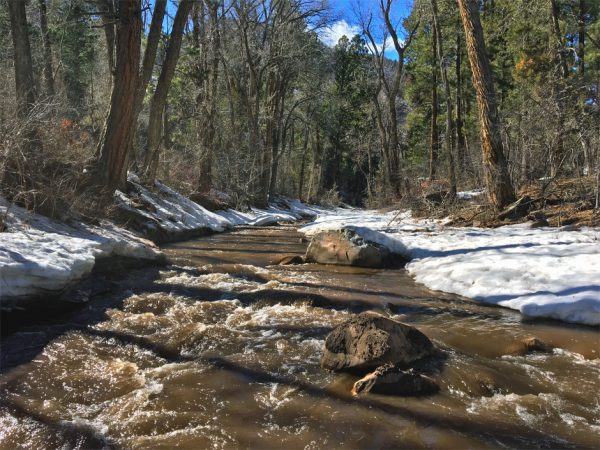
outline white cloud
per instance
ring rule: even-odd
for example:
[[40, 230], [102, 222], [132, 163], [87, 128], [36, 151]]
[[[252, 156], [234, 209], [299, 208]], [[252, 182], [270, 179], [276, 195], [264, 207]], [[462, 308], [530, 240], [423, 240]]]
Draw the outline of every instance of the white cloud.
[[[361, 34], [361, 28], [357, 25], [352, 25], [342, 19], [334, 23], [329, 27], [325, 28], [320, 32], [319, 36], [322, 42], [329, 47], [334, 47], [342, 36], [346, 36], [349, 40], [357, 34]], [[381, 52], [383, 49], [383, 42], [376, 42], [377, 49]], [[374, 53], [371, 43], [367, 40], [367, 47], [371, 53]]]
[[334, 47], [342, 36], [346, 36], [350, 40], [354, 35], [362, 33], [361, 32], [360, 26], [348, 24], [345, 20], [339, 20], [329, 27], [325, 28], [320, 34], [320, 38], [322, 42], [326, 45], [330, 47]]

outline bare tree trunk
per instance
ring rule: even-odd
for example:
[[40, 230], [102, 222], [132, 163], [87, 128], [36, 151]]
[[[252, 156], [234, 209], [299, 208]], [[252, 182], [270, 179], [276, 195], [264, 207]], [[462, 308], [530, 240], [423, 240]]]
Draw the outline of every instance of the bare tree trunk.
[[434, 25], [434, 32], [437, 42], [438, 61], [444, 87], [446, 107], [446, 118], [445, 147], [446, 156], [448, 159], [448, 164], [450, 188], [449, 194], [453, 199], [456, 195], [457, 190], [456, 181], [456, 176], [454, 164], [453, 147], [453, 124], [452, 115], [453, 111], [452, 100], [446, 65], [443, 56], [443, 42], [442, 33], [438, 19], [437, 0], [431, 0]]
[[552, 22], [555, 41], [555, 47], [557, 51], [562, 71], [563, 78], [567, 78], [569, 74], [568, 66], [566, 58], [564, 44], [560, 28], [559, 17], [559, 9], [558, 4], [556, 0], [550, 0], [551, 12], [551, 16]]
[[97, 0], [97, 4], [100, 11], [100, 16], [103, 28], [104, 28], [107, 53], [107, 58], [110, 77], [110, 86], [113, 86], [115, 74], [115, 25], [116, 17], [113, 0]]
[[146, 181], [152, 181], [156, 176], [159, 161], [162, 130], [162, 116], [171, 82], [175, 72], [175, 68], [179, 57], [183, 33], [191, 8], [193, 4], [193, 0], [181, 0], [176, 14], [163, 65], [152, 100], [148, 126], [148, 139], [145, 165], [146, 169], [145, 176]]
[[479, 0], [458, 0], [459, 7], [463, 23], [467, 48], [478, 105], [480, 125], [480, 135], [483, 157], [483, 165], [487, 191], [489, 201], [498, 209], [502, 208], [512, 202], [515, 197], [514, 190], [510, 179], [504, 154], [500, 131], [500, 121], [498, 115], [491, 68], [487, 57], [484, 38], [479, 16]]
[[126, 183], [127, 158], [135, 130], [135, 101], [138, 82], [138, 71], [140, 59], [141, 31], [142, 26], [141, 15], [141, 0], [119, 0], [118, 7], [118, 21], [117, 26], [115, 80], [111, 97], [110, 109], [99, 146], [99, 170], [101, 178], [100, 182], [106, 186], [111, 194], [116, 188], [123, 187]]
[[44, 55], [44, 71], [43, 69], [46, 95], [48, 97], [53, 97], [55, 93], [53, 71], [51, 43], [48, 29], [46, 0], [39, 0], [40, 25], [42, 36]]
[[457, 160], [458, 170], [464, 173], [464, 172], [468, 168], [471, 173], [473, 169], [467, 160], [467, 145], [464, 127], [464, 123], [462, 105], [463, 100], [462, 75], [462, 59], [461, 36], [457, 28], [456, 35], [456, 63], [455, 67], [456, 71], [456, 118], [455, 122], [457, 155]]
[[212, 168], [216, 131], [216, 125], [218, 77], [220, 46], [220, 37], [218, 21], [218, 14], [219, 0], [212, 0], [208, 2], [211, 62], [210, 69], [210, 78], [205, 82], [204, 90], [205, 104], [203, 110], [203, 121], [205, 125], [202, 136], [202, 158], [200, 166], [199, 189], [203, 192], [210, 190], [212, 183]]
[[308, 124], [305, 129], [302, 154], [301, 167], [299, 179], [299, 184], [298, 191], [297, 195], [300, 200], [304, 199], [303, 195], [304, 185], [305, 172], [307, 153], [310, 131]]
[[15, 85], [17, 104], [16, 113], [22, 127], [23, 142], [17, 151], [13, 151], [9, 153], [1, 175], [0, 184], [5, 186], [15, 188], [20, 191], [26, 191], [35, 186], [36, 177], [32, 169], [37, 168], [36, 159], [40, 156], [41, 144], [36, 126], [32, 124], [30, 115], [34, 105], [35, 99], [33, 69], [26, 17], [25, 4], [22, 0], [8, 0], [11, 31], [13, 41], [15, 76]]
[[15, 80], [17, 100], [17, 113], [19, 118], [26, 119], [31, 111], [35, 101], [34, 82], [32, 61], [25, 7], [26, 3], [21, 0], [8, 0], [12, 38], [14, 51]]
[[432, 67], [431, 107], [430, 132], [429, 170], [429, 180], [433, 181], [435, 177], [435, 173], [439, 149], [439, 140], [437, 123], [438, 111], [437, 80], [437, 74], [438, 70], [437, 61], [437, 39], [435, 31], [435, 24], [432, 23]]
[[320, 132], [317, 126], [315, 126], [314, 137], [310, 175], [307, 197], [308, 202], [315, 201], [319, 193], [320, 187], [320, 174], [321, 170], [320, 159], [321, 154], [320, 137]]

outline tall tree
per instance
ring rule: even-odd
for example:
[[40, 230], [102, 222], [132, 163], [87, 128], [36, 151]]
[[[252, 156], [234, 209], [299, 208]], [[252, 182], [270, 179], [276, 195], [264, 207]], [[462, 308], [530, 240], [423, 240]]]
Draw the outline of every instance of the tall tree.
[[184, 31], [187, 20], [193, 4], [193, 0], [181, 0], [176, 13], [164, 61], [154, 94], [151, 102], [147, 136], [148, 135], [145, 163], [145, 180], [152, 181], [156, 176], [159, 161], [162, 132], [163, 115], [167, 100], [168, 93], [174, 74], [180, 51]]
[[46, 96], [53, 97], [55, 92], [54, 83], [52, 56], [52, 51], [49, 31], [48, 28], [46, 0], [39, 0], [38, 2], [40, 19], [40, 27], [42, 35], [43, 48], [44, 52], [44, 71], [43, 69], [44, 76]]
[[500, 121], [497, 109], [495, 92], [490, 64], [486, 52], [484, 37], [479, 15], [479, 0], [458, 0], [459, 7], [465, 33], [466, 46], [471, 68], [473, 83], [476, 93], [479, 115], [480, 135], [483, 157], [484, 174], [488, 199], [498, 210], [514, 200], [515, 196], [509, 174], [500, 133]]
[[456, 110], [455, 119], [457, 167], [461, 172], [467, 169], [467, 142], [465, 132], [463, 110], [463, 85], [462, 62], [462, 47], [461, 43], [462, 37], [457, 26], [455, 33], [456, 35], [455, 54], [455, 67], [456, 89]]
[[26, 11], [25, 9], [26, 3], [21, 0], [8, 0], [9, 11], [14, 53], [15, 82], [17, 98], [17, 110], [18, 116], [22, 119], [26, 119], [32, 109], [35, 99], [33, 69], [30, 44], [27, 25]]
[[119, 0], [117, 7], [117, 18], [115, 79], [111, 97], [110, 109], [99, 145], [98, 170], [99, 182], [106, 187], [107, 194], [111, 194], [116, 189], [125, 185], [127, 168], [128, 152], [131, 147], [135, 129], [135, 102], [138, 85], [141, 47], [141, 33], [142, 29], [141, 10], [141, 0]]
[[453, 147], [454, 129], [452, 116], [453, 112], [452, 99], [446, 64], [443, 53], [443, 40], [441, 26], [439, 22], [437, 0], [431, 0], [433, 22], [434, 24], [434, 33], [437, 43], [437, 57], [444, 87], [445, 100], [446, 106], [446, 128], [444, 140], [445, 144], [445, 151], [448, 162], [450, 189], [450, 196], [454, 198], [457, 190], [455, 169], [454, 164]]
[[436, 25], [432, 21], [431, 28], [431, 32], [432, 60], [433, 58], [431, 74], [432, 78], [431, 85], [431, 106], [430, 129], [429, 167], [429, 180], [433, 181], [435, 177], [435, 174], [439, 149], [439, 139], [437, 122], [438, 118], [438, 106], [437, 83], [437, 74], [438, 70], [437, 59], [437, 34], [435, 30]]
[[[212, 185], [212, 170], [215, 142], [217, 131], [216, 119], [218, 100], [217, 96], [219, 77], [220, 43], [219, 14], [220, 0], [206, 0], [196, 4], [194, 16], [194, 42], [199, 62], [198, 81], [200, 92], [197, 98], [201, 115], [199, 121], [200, 131], [201, 157], [198, 187], [201, 192], [208, 192]], [[206, 15], [202, 8], [206, 2]]]

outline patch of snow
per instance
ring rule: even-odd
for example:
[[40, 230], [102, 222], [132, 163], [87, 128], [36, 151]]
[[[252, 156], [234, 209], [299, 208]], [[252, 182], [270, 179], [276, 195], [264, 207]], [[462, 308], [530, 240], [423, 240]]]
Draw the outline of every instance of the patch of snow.
[[225, 218], [206, 209], [172, 189], [156, 180], [152, 191], [141, 185], [136, 175], [130, 172], [128, 176], [128, 180], [133, 189], [130, 193], [115, 191], [115, 202], [124, 210], [139, 217], [142, 223], [142, 231], [160, 230], [173, 235], [184, 232], [205, 229], [211, 230], [215, 232], [221, 232], [232, 227], [232, 223]]
[[457, 199], [464, 200], [470, 200], [476, 197], [478, 197], [484, 194], [485, 193], [485, 189], [474, 189], [476, 190], [466, 191], [460, 191], [456, 193], [456, 195]]
[[410, 212], [397, 212], [381, 213], [357, 210], [317, 216], [317, 220], [299, 230], [310, 236], [322, 231], [352, 227], [365, 237], [411, 259], [406, 268], [416, 281], [432, 289], [462, 295], [480, 301], [515, 309], [528, 316], [553, 318], [570, 322], [596, 325], [600, 325], [600, 230], [592, 228], [570, 231], [547, 227], [531, 229], [527, 224], [510, 225], [494, 229], [444, 227], [441, 221], [412, 219]]
[[96, 259], [111, 256], [118, 256], [149, 260], [160, 260], [164, 255], [153, 244], [107, 221], [103, 221], [98, 225], [89, 225], [77, 222], [70, 224], [60, 223], [40, 215], [33, 214], [0, 198], [0, 215], [5, 216], [7, 231], [0, 233], [0, 299], [4, 308], [17, 303], [20, 299], [50, 293], [57, 293], [88, 275], [94, 267]]

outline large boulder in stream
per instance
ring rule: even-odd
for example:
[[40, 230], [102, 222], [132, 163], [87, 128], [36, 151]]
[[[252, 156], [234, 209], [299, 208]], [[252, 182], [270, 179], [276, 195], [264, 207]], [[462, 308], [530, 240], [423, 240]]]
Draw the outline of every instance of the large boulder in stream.
[[404, 370], [393, 364], [389, 363], [379, 367], [373, 372], [368, 374], [353, 384], [352, 395], [357, 395], [372, 392], [370, 393], [406, 396], [419, 396], [430, 395], [436, 393], [440, 390], [439, 386], [429, 377], [418, 373], [412, 369]]
[[[305, 256], [305, 262], [310, 263], [331, 264], [378, 268], [393, 266], [405, 262], [405, 258], [400, 254], [389, 249], [400, 244], [381, 233], [361, 227], [346, 227], [338, 230], [323, 231], [312, 237]], [[386, 240], [391, 242], [385, 244]]]
[[349, 371], [363, 374], [387, 363], [406, 368], [418, 360], [435, 355], [435, 348], [429, 338], [414, 327], [378, 315], [360, 314], [336, 327], [326, 338], [324, 352], [321, 358], [321, 368], [337, 371]]

